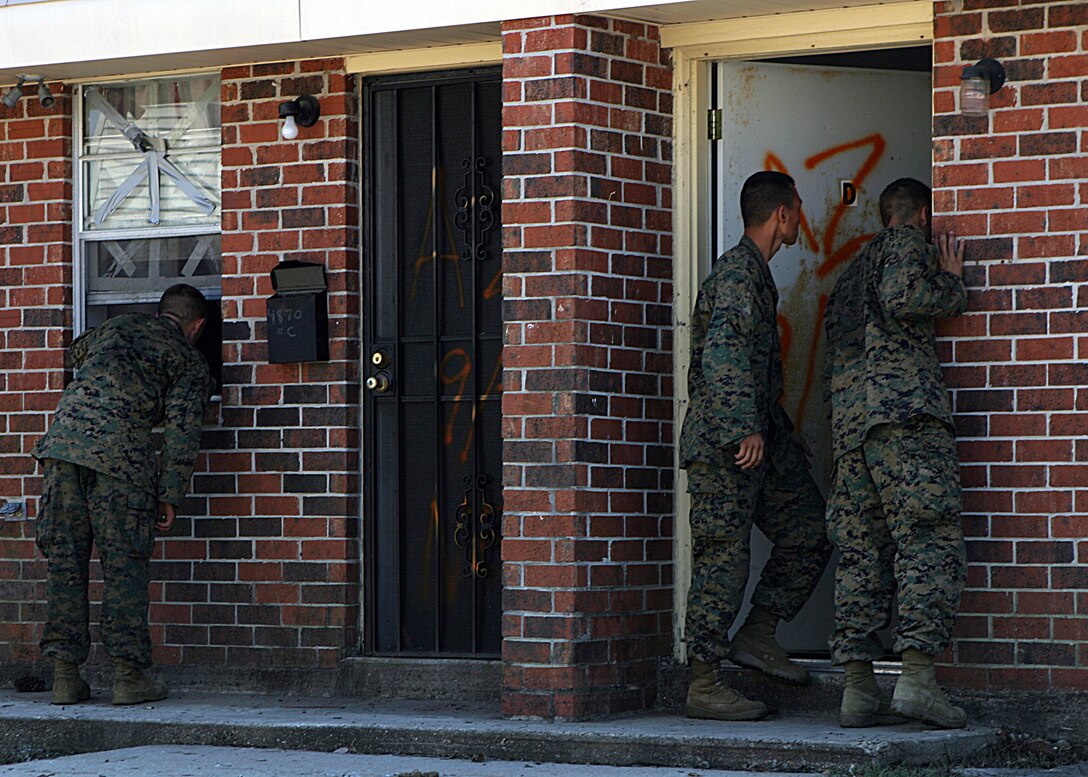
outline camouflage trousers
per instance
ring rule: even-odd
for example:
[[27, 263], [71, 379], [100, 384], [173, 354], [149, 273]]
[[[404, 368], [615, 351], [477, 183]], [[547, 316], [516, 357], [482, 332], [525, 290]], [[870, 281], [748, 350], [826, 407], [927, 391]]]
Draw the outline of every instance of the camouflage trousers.
[[[752, 605], [759, 605], [784, 620], [792, 619], [801, 609], [816, 586], [832, 551], [824, 527], [824, 502], [807, 468], [803, 465], [781, 472], [768, 464], [752, 472], [733, 468], [714, 470], [711, 478], [700, 477], [696, 487], [706, 488], [707, 482], [715, 482], [716, 490], [691, 491], [692, 580], [689, 592], [685, 627], [688, 650], [692, 657], [711, 664], [724, 658], [729, 648], [729, 631], [740, 610], [749, 575], [751, 530], [754, 522], [774, 545], [752, 597]], [[689, 480], [696, 474], [689, 467]]]
[[958, 458], [953, 434], [940, 420], [923, 414], [903, 424], [885, 424], [872, 429], [862, 446], [846, 453], [837, 460], [828, 508], [828, 534], [841, 552], [835, 587], [836, 626], [829, 640], [833, 659], [839, 665], [851, 660], [874, 660], [885, 654], [875, 633], [890, 623], [893, 598], [898, 590], [898, 617], [893, 648], [897, 654], [910, 647], [937, 656], [948, 646], [965, 578], [966, 564], [961, 514], [962, 504]]
[[92, 542], [97, 548], [104, 580], [100, 624], [101, 639], [108, 653], [142, 667], [151, 664], [151, 644], [148, 625], [149, 559], [154, 547], [154, 523], [157, 512], [157, 497], [138, 487], [70, 462], [46, 459], [44, 484], [37, 520], [37, 546], [48, 559], [48, 619], [40, 645], [43, 655], [78, 663], [85, 661], [90, 649], [88, 583]]

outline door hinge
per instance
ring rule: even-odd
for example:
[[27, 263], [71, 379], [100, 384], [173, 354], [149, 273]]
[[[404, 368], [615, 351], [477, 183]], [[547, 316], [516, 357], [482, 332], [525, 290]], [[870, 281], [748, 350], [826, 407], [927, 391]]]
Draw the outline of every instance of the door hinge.
[[721, 108], [713, 109], [708, 109], [707, 139], [713, 141], [717, 141], [722, 139], [723, 112]]

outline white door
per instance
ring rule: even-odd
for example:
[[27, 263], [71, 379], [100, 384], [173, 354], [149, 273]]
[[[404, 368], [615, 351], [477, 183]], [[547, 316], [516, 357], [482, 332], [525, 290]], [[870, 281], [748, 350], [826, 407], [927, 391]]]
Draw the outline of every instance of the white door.
[[[770, 263], [780, 294], [779, 318], [785, 376], [785, 407], [814, 452], [813, 472], [826, 494], [831, 468], [828, 409], [823, 397], [822, 369], [824, 360], [823, 308], [839, 272], [869, 237], [881, 228], [877, 203], [882, 188], [899, 177], [913, 177], [930, 184], [931, 155], [931, 73], [748, 62], [717, 62], [717, 106], [722, 109], [722, 140], [716, 144], [715, 257], [737, 243], [743, 233], [738, 204], [741, 185], [750, 173], [766, 169], [781, 170], [795, 178], [803, 203], [802, 233], [796, 245], [782, 248]], [[833, 618], [833, 565], [807, 606], [795, 620], [779, 631], [784, 646], [795, 652], [825, 652]], [[748, 596], [767, 557], [768, 543], [757, 531], [753, 537], [752, 568]]]

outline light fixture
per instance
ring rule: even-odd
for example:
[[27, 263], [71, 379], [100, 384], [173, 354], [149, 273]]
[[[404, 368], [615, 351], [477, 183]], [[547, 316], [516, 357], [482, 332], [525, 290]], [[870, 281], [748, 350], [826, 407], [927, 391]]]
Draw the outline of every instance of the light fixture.
[[1004, 67], [995, 59], [987, 58], [981, 60], [974, 65], [964, 67], [961, 77], [960, 100], [960, 111], [965, 116], [986, 116], [990, 106], [990, 95], [996, 93], [1006, 81], [1006, 73]]
[[23, 95], [23, 91], [22, 87], [25, 81], [25, 77], [19, 76], [17, 85], [10, 88], [0, 100], [6, 108], [13, 109]]
[[289, 140], [297, 138], [299, 133], [299, 127], [309, 127], [316, 123], [320, 115], [320, 107], [317, 99], [309, 95], [303, 95], [294, 100], [279, 104], [279, 117], [285, 120], [281, 133], [282, 137]]
[[46, 84], [43, 79], [39, 84], [38, 95], [40, 105], [45, 109], [49, 109], [53, 107], [55, 103], [55, 98]]
[[55, 103], [55, 98], [46, 84], [44, 76], [34, 75], [19, 75], [17, 85], [8, 90], [0, 101], [9, 109], [13, 109], [24, 94], [23, 86], [28, 82], [38, 82], [38, 89], [37, 93], [40, 104], [45, 110], [53, 107]]

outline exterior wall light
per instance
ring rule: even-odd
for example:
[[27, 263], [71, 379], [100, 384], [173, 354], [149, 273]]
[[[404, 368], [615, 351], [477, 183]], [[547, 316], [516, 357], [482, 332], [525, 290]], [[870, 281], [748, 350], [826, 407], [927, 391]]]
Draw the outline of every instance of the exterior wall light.
[[23, 86], [25, 82], [25, 78], [20, 76], [17, 84], [7, 91], [4, 96], [0, 100], [6, 108], [13, 109], [23, 94]]
[[294, 100], [284, 102], [279, 105], [279, 117], [285, 120], [281, 133], [283, 139], [292, 140], [298, 137], [300, 127], [309, 127], [316, 123], [320, 115], [320, 107], [317, 99], [309, 95], [303, 95]]
[[985, 58], [973, 65], [965, 67], [962, 72], [960, 94], [960, 111], [965, 116], [984, 116], [989, 112], [990, 95], [996, 93], [1006, 81], [1006, 73], [1004, 67], [995, 59]]
[[55, 99], [45, 82], [44, 76], [32, 75], [18, 75], [18, 84], [10, 88], [0, 100], [4, 106], [10, 109], [14, 108], [24, 93], [23, 86], [28, 81], [38, 81], [38, 96], [41, 106], [46, 109], [52, 108], [55, 103]]

